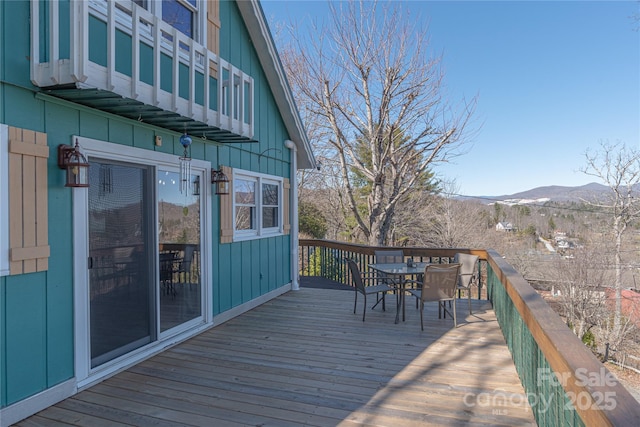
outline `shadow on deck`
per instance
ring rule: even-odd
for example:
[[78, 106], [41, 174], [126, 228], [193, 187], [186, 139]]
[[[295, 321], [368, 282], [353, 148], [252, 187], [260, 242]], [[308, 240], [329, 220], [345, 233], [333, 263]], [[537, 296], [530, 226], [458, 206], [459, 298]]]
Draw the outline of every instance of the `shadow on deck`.
[[503, 425], [508, 426], [535, 425], [533, 415], [491, 306], [487, 301], [474, 301], [474, 315], [468, 316], [466, 301], [459, 301], [459, 328], [453, 329], [453, 319], [438, 319], [436, 303], [425, 308], [425, 332], [420, 331], [419, 315], [412, 300], [408, 298], [406, 323], [394, 324], [395, 310], [392, 295], [388, 300], [387, 311], [368, 309], [366, 322], [362, 322], [362, 300], [358, 301], [357, 314], [353, 314], [353, 292], [340, 283], [304, 278], [300, 291], [292, 291], [144, 361], [25, 420], [19, 425], [105, 425], [128, 424], [139, 425], [252, 426], [348, 426]]

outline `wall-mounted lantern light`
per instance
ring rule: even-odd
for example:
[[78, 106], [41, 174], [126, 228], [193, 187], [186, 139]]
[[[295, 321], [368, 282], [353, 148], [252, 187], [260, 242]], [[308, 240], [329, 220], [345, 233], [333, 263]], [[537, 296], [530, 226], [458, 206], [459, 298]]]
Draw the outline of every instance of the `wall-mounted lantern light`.
[[192, 184], [192, 195], [195, 196], [200, 196], [200, 176], [196, 176]]
[[89, 187], [88, 176], [89, 163], [79, 149], [78, 139], [76, 139], [75, 147], [62, 144], [58, 145], [58, 166], [62, 169], [66, 169], [66, 187]]
[[215, 184], [216, 194], [219, 195], [225, 195], [229, 194], [229, 180], [226, 175], [222, 171], [222, 169], [218, 170], [211, 169], [211, 184]]

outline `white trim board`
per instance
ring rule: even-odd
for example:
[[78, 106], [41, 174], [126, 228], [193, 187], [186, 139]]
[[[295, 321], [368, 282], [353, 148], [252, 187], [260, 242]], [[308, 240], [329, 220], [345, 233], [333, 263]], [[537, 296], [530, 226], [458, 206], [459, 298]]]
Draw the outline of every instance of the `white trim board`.
[[77, 392], [76, 383], [74, 378], [66, 381], [11, 405], [0, 410], [0, 427], [6, 427], [18, 422], [71, 396]]

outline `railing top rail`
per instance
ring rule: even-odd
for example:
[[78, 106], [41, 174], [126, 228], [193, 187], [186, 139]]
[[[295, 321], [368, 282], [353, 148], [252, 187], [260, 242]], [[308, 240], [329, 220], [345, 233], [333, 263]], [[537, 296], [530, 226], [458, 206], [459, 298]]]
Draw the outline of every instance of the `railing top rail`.
[[[585, 425], [612, 426], [640, 425], [640, 405], [624, 386], [617, 381], [613, 381], [614, 377], [595, 356], [567, 326], [557, 314], [515, 269], [510, 265], [494, 250], [487, 250], [487, 261], [499, 279], [527, 327], [553, 370], [569, 396], [574, 398], [572, 402]], [[606, 400], [600, 398], [611, 397]], [[590, 401], [584, 402], [587, 397]]]
[[456, 253], [467, 253], [477, 255], [483, 260], [487, 260], [487, 251], [483, 249], [455, 248], [431, 248], [417, 247], [395, 246], [371, 246], [360, 244], [340, 242], [339, 241], [308, 239], [299, 239], [299, 246], [316, 246], [358, 253], [365, 255], [369, 255], [374, 256], [376, 250], [402, 250], [406, 256], [419, 256], [448, 257], [453, 258]]

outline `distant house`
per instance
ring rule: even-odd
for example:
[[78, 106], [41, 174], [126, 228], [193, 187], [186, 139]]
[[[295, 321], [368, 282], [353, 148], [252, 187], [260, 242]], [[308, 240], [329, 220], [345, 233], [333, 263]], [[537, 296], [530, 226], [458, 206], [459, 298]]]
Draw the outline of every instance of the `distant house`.
[[496, 224], [496, 231], [506, 232], [510, 232], [514, 231], [513, 225], [509, 222], [498, 222], [498, 224]]
[[316, 162], [258, 0], [95, 1], [44, 1], [14, 0], [0, 3], [0, 28], [12, 37], [0, 50], [0, 332], [0, 426], [9, 425], [204, 330], [228, 320], [298, 286], [296, 170], [316, 168]]

